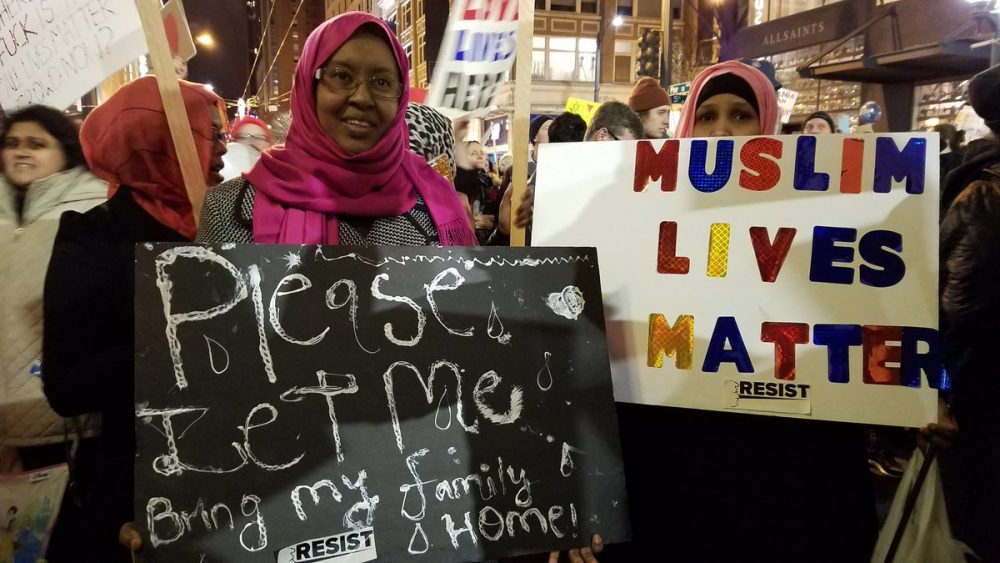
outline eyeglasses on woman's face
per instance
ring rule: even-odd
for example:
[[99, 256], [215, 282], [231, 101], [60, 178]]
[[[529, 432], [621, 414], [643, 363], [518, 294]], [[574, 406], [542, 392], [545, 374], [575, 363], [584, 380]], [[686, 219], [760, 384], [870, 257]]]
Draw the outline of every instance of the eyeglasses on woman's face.
[[362, 83], [367, 84], [369, 93], [374, 97], [397, 100], [403, 95], [403, 84], [399, 79], [387, 73], [378, 73], [363, 79], [361, 74], [346, 68], [331, 65], [317, 70], [315, 75], [318, 80], [331, 89], [349, 94], [356, 92]]

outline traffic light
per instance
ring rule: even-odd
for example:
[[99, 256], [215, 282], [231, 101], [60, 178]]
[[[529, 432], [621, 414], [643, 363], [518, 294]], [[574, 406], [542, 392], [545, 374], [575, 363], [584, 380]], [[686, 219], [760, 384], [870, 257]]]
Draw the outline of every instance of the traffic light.
[[647, 76], [658, 77], [660, 73], [661, 60], [662, 38], [661, 32], [648, 28], [643, 28], [638, 41], [639, 56], [637, 62], [636, 74], [640, 77]]

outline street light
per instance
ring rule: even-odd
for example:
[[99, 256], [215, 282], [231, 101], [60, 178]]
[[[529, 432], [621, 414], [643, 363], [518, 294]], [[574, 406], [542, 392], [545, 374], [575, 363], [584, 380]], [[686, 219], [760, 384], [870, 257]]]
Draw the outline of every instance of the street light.
[[609, 23], [599, 30], [597, 37], [597, 47], [595, 59], [594, 95], [594, 101], [599, 102], [600, 93], [601, 71], [602, 49], [603, 38], [606, 31], [612, 26], [616, 28], [620, 27], [623, 23], [623, 19], [621, 15], [616, 15]]
[[215, 45], [215, 40], [211, 33], [207, 32], [202, 32], [194, 39], [197, 43], [203, 46], [211, 48]]

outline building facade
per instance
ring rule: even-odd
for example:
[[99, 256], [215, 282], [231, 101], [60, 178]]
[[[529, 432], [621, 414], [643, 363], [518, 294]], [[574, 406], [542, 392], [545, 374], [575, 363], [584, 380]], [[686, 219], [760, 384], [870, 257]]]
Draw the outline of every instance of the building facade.
[[787, 87], [800, 93], [791, 123], [799, 122], [808, 113], [819, 110], [840, 114], [855, 119], [860, 105], [867, 101], [875, 101], [882, 107], [884, 116], [875, 126], [876, 131], [905, 131], [932, 126], [939, 122], [954, 121], [963, 105], [964, 92], [962, 86], [968, 78], [989, 65], [989, 48], [981, 45], [990, 38], [979, 34], [973, 24], [974, 6], [965, 0], [725, 0], [729, 3], [749, 2], [744, 21], [736, 22], [738, 29], [721, 38], [724, 50], [734, 57], [767, 58], [775, 64], [779, 80]]
[[288, 111], [291, 91], [295, 69], [307, 36], [326, 19], [327, 0], [257, 0], [251, 15], [251, 26], [260, 31], [250, 36], [264, 37], [254, 72], [251, 96], [256, 92], [258, 113], [266, 117]]

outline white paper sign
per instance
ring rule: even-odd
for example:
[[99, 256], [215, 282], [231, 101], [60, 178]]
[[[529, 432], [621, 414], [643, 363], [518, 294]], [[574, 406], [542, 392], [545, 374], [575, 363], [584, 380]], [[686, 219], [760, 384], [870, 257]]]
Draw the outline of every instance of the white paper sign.
[[426, 103], [453, 115], [465, 114], [491, 106], [514, 63], [516, 53], [518, 0], [456, 0], [451, 4], [450, 17], [434, 70]]
[[789, 122], [793, 113], [795, 104], [799, 95], [799, 92], [785, 88], [782, 88], [777, 91], [778, 104], [780, 112], [780, 122], [784, 124]]
[[755, 137], [542, 145], [539, 157], [532, 244], [543, 246], [597, 246], [617, 401], [888, 425], [921, 426], [936, 419], [936, 388], [942, 380], [938, 327], [938, 142], [936, 134], [854, 135]]
[[0, 104], [6, 111], [32, 104], [42, 104], [64, 109], [111, 74], [146, 52], [146, 42], [134, 0], [28, 0], [0, 1]]

